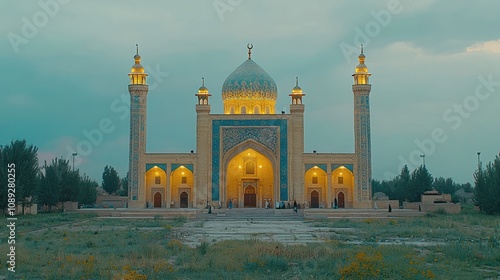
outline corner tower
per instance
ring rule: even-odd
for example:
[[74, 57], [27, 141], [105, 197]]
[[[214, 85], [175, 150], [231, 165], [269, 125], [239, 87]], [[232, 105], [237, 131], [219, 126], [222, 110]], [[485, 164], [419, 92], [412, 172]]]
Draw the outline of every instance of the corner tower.
[[142, 188], [143, 180], [141, 172], [144, 168], [143, 158], [146, 151], [146, 105], [148, 89], [146, 82], [147, 73], [145, 73], [144, 68], [140, 65], [141, 59], [138, 53], [138, 47], [136, 44], [136, 55], [134, 56], [135, 64], [133, 65], [129, 74], [130, 80], [128, 87], [130, 95], [130, 125], [129, 168], [129, 191], [129, 207], [144, 207], [145, 199], [144, 188]]
[[363, 47], [361, 44], [361, 53], [358, 57], [359, 65], [355, 68], [355, 72], [352, 76], [354, 77], [354, 83], [352, 87], [354, 98], [354, 120], [355, 142], [355, 152], [357, 159], [357, 171], [355, 174], [355, 187], [353, 203], [357, 208], [361, 207], [366, 208], [371, 208], [371, 194], [372, 190], [371, 181], [372, 176], [371, 161], [370, 119], [369, 96], [371, 89], [369, 82], [370, 73], [368, 73], [368, 69], [365, 63], [365, 56], [363, 53]]

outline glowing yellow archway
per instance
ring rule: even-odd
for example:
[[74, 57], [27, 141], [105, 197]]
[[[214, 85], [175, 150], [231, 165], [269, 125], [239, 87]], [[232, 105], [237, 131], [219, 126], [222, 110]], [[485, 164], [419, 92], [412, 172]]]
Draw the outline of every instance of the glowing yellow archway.
[[[226, 167], [224, 188], [223, 190], [224, 196], [221, 197], [223, 205], [227, 206], [231, 200], [232, 207], [264, 207], [266, 201], [269, 201], [271, 206], [274, 202], [275, 196], [275, 178], [273, 165], [270, 159], [264, 155], [251, 148], [247, 148], [237, 154], [228, 161]], [[250, 193], [249, 190], [254, 190], [256, 193]]]
[[174, 203], [170, 206], [173, 208], [184, 208], [193, 207], [193, 191], [194, 177], [193, 172], [184, 166], [181, 166], [171, 172], [170, 180], [171, 186], [171, 199]]
[[[147, 171], [145, 175], [146, 185], [146, 197], [147, 207], [166, 207], [166, 203], [165, 199], [166, 195], [166, 172], [162, 169], [156, 166]], [[155, 201], [154, 194], [157, 194], [156, 199], [156, 204]], [[158, 201], [158, 194], [160, 195], [160, 199]]]
[[350, 170], [343, 166], [341, 166], [332, 171], [331, 175], [332, 185], [332, 196], [331, 201], [335, 203], [337, 200], [337, 207], [342, 208], [352, 208], [354, 194], [353, 193], [354, 179], [354, 175]]
[[306, 171], [304, 178], [305, 182], [304, 185], [306, 189], [306, 198], [308, 202], [309, 207], [314, 208], [326, 207], [327, 180], [327, 173], [322, 169], [317, 166], [315, 166]]

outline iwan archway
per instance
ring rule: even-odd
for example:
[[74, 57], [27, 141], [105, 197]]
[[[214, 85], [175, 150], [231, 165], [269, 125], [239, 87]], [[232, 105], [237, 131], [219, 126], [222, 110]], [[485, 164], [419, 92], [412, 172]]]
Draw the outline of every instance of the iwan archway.
[[225, 158], [224, 167], [224, 174], [221, 192], [221, 202], [226, 208], [231, 200], [232, 207], [260, 208], [264, 207], [267, 200], [272, 206], [274, 201], [278, 199], [278, 170], [276, 170], [275, 158], [269, 150], [259, 145], [252, 141], [249, 141], [231, 150]]

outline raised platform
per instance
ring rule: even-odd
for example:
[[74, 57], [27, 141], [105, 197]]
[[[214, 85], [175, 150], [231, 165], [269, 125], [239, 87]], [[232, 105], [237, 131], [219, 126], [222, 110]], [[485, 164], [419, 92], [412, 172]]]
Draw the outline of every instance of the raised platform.
[[189, 208], [165, 208], [143, 209], [121, 208], [86, 208], [77, 210], [74, 212], [87, 213], [93, 213], [101, 217], [131, 218], [153, 218], [157, 217], [166, 218], [171, 218], [184, 217], [188, 218], [193, 219], [197, 218], [197, 215], [203, 211], [201, 209]]
[[386, 219], [408, 217], [416, 217], [425, 215], [425, 212], [419, 212], [418, 210], [402, 209], [393, 209], [391, 213], [386, 209], [376, 209], [378, 210], [370, 209], [304, 209], [304, 218], [307, 219], [371, 219]]

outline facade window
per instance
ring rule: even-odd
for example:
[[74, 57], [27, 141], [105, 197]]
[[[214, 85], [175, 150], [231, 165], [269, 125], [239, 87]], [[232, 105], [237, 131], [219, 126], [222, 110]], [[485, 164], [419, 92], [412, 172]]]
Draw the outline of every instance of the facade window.
[[184, 175], [181, 179], [181, 183], [183, 184], [187, 184], [187, 177], [185, 176]]
[[260, 114], [260, 110], [259, 106], [255, 105], [257, 106], [254, 106], [254, 114]]
[[161, 177], [160, 176], [156, 176], [155, 179], [155, 184], [161, 184]]
[[312, 177], [312, 184], [318, 184], [318, 178], [319, 177], [316, 176]]
[[246, 114], [246, 106], [241, 106], [240, 111], [241, 114]]
[[338, 177], [338, 184], [343, 184], [343, 180], [344, 182], [343, 178], [344, 177]]
[[253, 161], [248, 161], [246, 164], [245, 169], [245, 173], [251, 175], [255, 174], [255, 165]]

